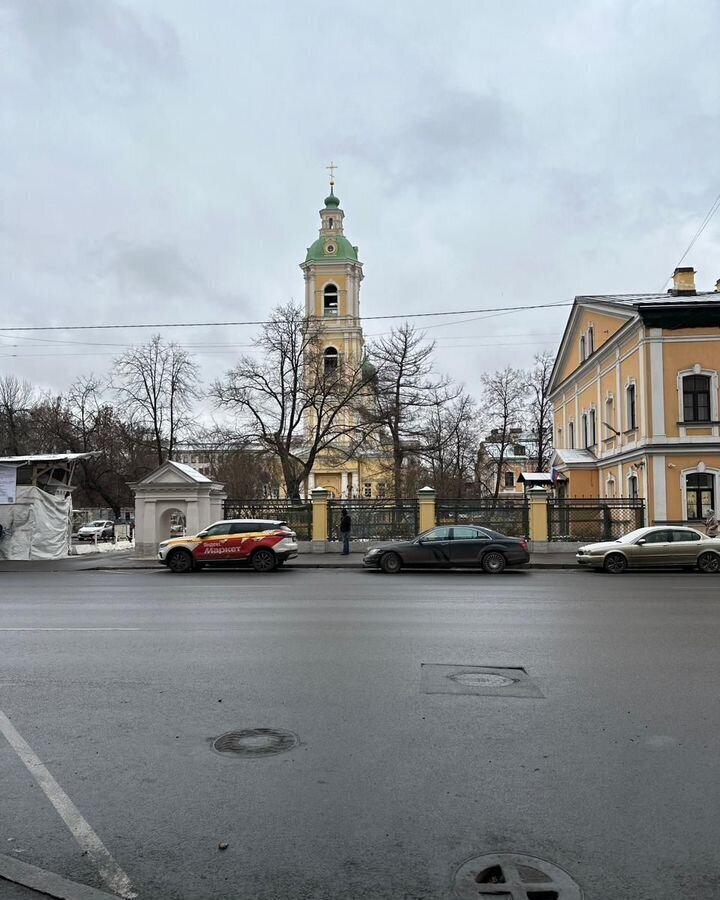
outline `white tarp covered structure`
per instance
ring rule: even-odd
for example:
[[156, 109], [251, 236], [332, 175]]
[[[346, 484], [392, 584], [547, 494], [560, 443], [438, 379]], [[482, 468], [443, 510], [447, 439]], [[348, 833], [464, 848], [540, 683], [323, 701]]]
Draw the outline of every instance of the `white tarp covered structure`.
[[0, 559], [21, 560], [59, 559], [68, 556], [70, 551], [72, 502], [70, 496], [62, 497], [48, 493], [37, 487], [29, 485], [18, 485], [15, 504], [9, 505], [0, 505], [0, 523], [3, 527], [3, 536], [0, 542]]
[[0, 497], [0, 523], [2, 530], [0, 537], [0, 560], [38, 560], [59, 559], [68, 556], [71, 546], [72, 480], [76, 464], [81, 460], [96, 456], [97, 452], [74, 453], [69, 452], [0, 457], [0, 468], [3, 474], [2, 483], [5, 492]]

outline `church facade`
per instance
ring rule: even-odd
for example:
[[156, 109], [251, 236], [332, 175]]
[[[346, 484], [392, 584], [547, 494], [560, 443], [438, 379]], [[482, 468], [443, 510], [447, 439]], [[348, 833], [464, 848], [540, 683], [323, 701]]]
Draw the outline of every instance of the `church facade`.
[[[363, 365], [365, 347], [360, 310], [360, 294], [363, 277], [363, 265], [358, 256], [358, 249], [344, 234], [344, 212], [334, 191], [334, 181], [330, 181], [330, 193], [320, 211], [319, 236], [308, 249], [305, 260], [300, 264], [305, 283], [305, 319], [319, 334], [320, 347], [326, 367], [338, 366], [341, 360], [351, 370]], [[306, 498], [316, 488], [325, 488], [332, 497], [345, 499], [385, 497], [391, 482], [387, 461], [377, 449], [366, 447], [349, 455], [341, 445], [332, 451], [320, 454], [304, 487]]]

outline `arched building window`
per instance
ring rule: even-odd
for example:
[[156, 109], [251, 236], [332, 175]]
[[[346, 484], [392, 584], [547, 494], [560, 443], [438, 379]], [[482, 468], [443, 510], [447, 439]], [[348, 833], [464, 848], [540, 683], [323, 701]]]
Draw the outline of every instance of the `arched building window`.
[[338, 287], [333, 284], [327, 284], [324, 288], [324, 316], [338, 316], [339, 296]]
[[579, 346], [580, 350], [580, 362], [585, 361], [586, 357], [586, 340], [584, 334], [580, 338]]
[[638, 478], [636, 474], [631, 474], [628, 478], [628, 497], [633, 500], [638, 499], [639, 493]]
[[339, 361], [339, 357], [338, 350], [334, 347], [327, 347], [323, 353], [324, 371], [327, 373], [337, 370]]
[[574, 421], [570, 421], [568, 425], [568, 449], [574, 449], [575, 445], [574, 425]]
[[594, 330], [593, 326], [589, 326], [587, 333], [587, 347], [588, 355], [592, 355], [595, 349], [594, 344]]

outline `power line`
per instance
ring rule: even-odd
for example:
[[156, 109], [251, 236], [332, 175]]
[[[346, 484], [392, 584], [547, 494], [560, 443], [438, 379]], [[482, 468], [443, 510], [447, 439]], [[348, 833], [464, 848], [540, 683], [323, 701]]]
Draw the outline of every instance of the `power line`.
[[[271, 324], [270, 320], [252, 320], [248, 321], [188, 322], [155, 323], [139, 324], [81, 325], [14, 326], [0, 327], [1, 332], [34, 332], [98, 330], [184, 328], [261, 326]], [[417, 313], [404, 313], [368, 316], [363, 316], [362, 321], [372, 321], [396, 319], [429, 318], [447, 316], [475, 315], [487, 313], [494, 313], [566, 307], [572, 305], [572, 301], [560, 301], [560, 302], [474, 309]]]
[[[683, 254], [677, 263], [675, 268], [679, 267], [697, 241], [720, 207], [720, 192], [715, 199], [709, 210], [691, 241]], [[662, 287], [660, 292], [662, 293], [672, 277], [672, 275], [667, 278]]]

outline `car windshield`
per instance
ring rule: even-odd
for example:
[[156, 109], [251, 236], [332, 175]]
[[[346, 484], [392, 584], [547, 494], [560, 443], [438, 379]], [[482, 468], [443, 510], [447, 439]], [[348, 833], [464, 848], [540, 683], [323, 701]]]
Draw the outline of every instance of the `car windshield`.
[[86, 527], [101, 527], [105, 525], [105, 521], [97, 520], [99, 521], [94, 521], [85, 526]]
[[641, 528], [628, 533], [617, 540], [617, 543], [629, 544], [632, 543], [639, 538], [649, 532], [647, 528]]

